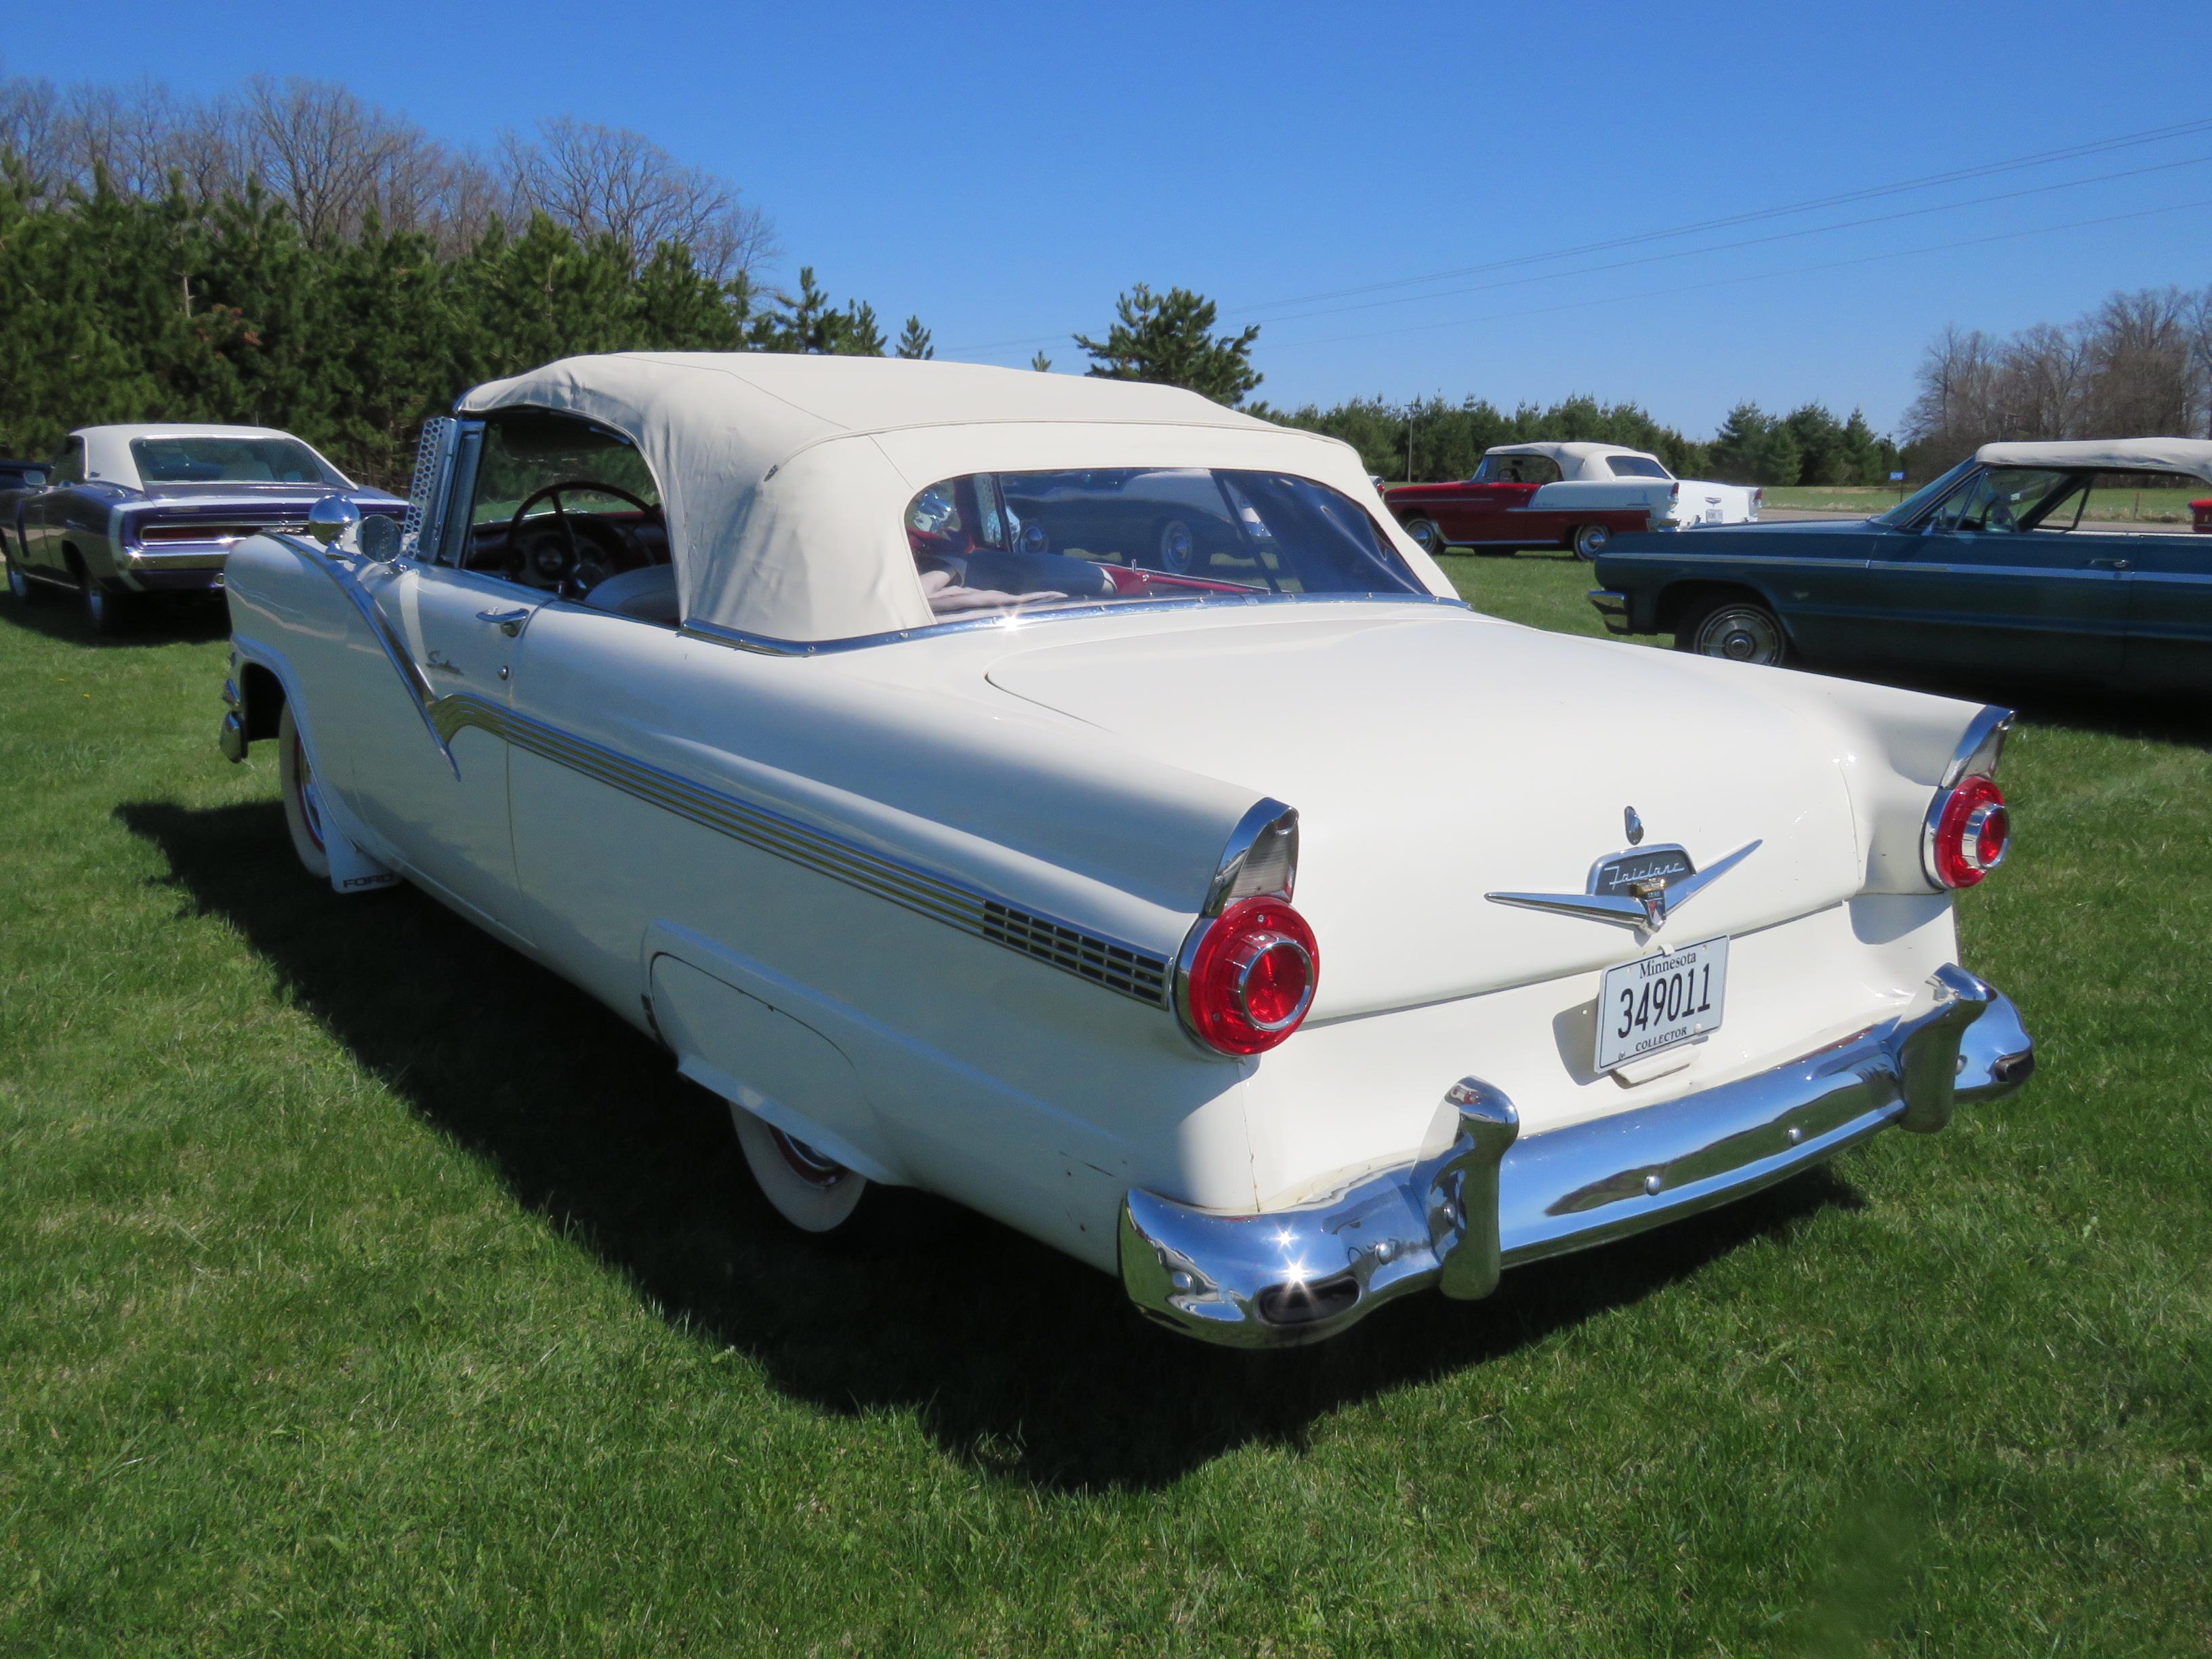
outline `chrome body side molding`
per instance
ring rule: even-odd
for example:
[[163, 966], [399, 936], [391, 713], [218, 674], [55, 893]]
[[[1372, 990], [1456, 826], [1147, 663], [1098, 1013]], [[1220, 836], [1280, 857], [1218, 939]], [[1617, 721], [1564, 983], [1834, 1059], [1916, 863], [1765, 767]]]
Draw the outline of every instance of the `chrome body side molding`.
[[452, 754], [447, 736], [441, 732], [431, 713], [437, 696], [404, 641], [398, 635], [386, 617], [355, 579], [349, 556], [291, 534], [275, 534], [270, 538], [291, 550], [305, 562], [327, 576], [366, 625], [408, 693], [431, 738], [458, 778], [459, 769]]
[[866, 848], [848, 838], [638, 760], [472, 694], [461, 693], [433, 699], [425, 715], [449, 759], [451, 741], [463, 728], [479, 728], [512, 744], [714, 831], [1153, 1007], [1167, 1007], [1171, 968], [1167, 957], [1015, 903], [912, 862]]
[[1443, 1151], [1364, 1178], [1320, 1202], [1249, 1216], [1206, 1212], [1139, 1188], [1126, 1194], [1120, 1217], [1120, 1268], [1127, 1292], [1146, 1315], [1188, 1334], [1230, 1346], [1277, 1347], [1322, 1340], [1397, 1296], [1432, 1286], [1458, 1298], [1486, 1296], [1504, 1267], [1604, 1243], [1732, 1200], [1794, 1175], [1893, 1124], [1924, 1134], [1946, 1127], [1956, 1100], [1989, 1100], [2013, 1092], [2033, 1070], [2033, 1045], [2010, 1001], [1963, 969], [1947, 964], [1930, 979], [1927, 1006], [1767, 1072], [1656, 1104], [1522, 1138], [1510, 1100], [1480, 1079], [1463, 1079], [1444, 1097], [1455, 1131]]

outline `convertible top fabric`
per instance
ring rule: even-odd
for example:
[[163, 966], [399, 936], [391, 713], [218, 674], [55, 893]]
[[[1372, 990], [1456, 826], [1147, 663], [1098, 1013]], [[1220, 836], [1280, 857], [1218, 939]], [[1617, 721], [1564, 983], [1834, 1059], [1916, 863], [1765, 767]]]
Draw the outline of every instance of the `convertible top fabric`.
[[1449, 581], [1381, 509], [1357, 452], [1337, 440], [1276, 426], [1171, 387], [971, 365], [871, 358], [762, 354], [629, 353], [567, 359], [470, 392], [457, 406], [465, 414], [529, 406], [582, 415], [630, 439], [654, 474], [666, 515], [684, 617], [775, 640], [818, 642], [930, 626], [933, 618], [906, 541], [904, 512], [915, 492], [945, 477], [971, 472], [1059, 468], [1216, 467], [1276, 471], [1328, 483], [1370, 508], [1392, 545], [1432, 593], [1455, 598]]
[[1552, 459], [1560, 465], [1562, 482], [1592, 480], [1609, 481], [1613, 477], [1609, 469], [1600, 470], [1595, 463], [1607, 456], [1626, 455], [1656, 460], [1656, 456], [1626, 447], [1590, 441], [1530, 441], [1523, 444], [1493, 446], [1486, 454], [1533, 454]]
[[1976, 451], [1976, 460], [1991, 465], [2135, 471], [2174, 471], [2212, 481], [2212, 441], [2163, 437], [2127, 439], [1989, 443]]

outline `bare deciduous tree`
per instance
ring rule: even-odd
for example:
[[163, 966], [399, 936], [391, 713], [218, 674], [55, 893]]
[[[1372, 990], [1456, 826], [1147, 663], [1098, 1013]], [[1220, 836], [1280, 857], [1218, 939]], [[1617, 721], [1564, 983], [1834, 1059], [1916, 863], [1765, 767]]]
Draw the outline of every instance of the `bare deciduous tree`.
[[45, 201], [93, 189], [98, 179], [127, 197], [161, 197], [178, 180], [188, 198], [204, 202], [258, 185], [283, 202], [304, 233], [317, 241], [355, 238], [373, 212], [387, 230], [424, 232], [448, 255], [474, 242], [495, 218], [517, 219], [540, 210], [579, 234], [614, 236], [640, 269], [664, 240], [687, 245], [696, 267], [720, 282], [755, 277], [778, 252], [768, 221], [728, 180], [681, 162], [642, 135], [563, 118], [543, 122], [532, 139], [505, 134], [492, 160], [447, 145], [337, 83], [255, 76], [233, 94], [205, 100], [181, 100], [154, 82], [123, 89], [95, 86], [61, 88], [45, 80], [0, 77], [0, 150], [19, 155]]
[[1928, 348], [1917, 373], [1918, 393], [1905, 415], [1905, 434], [1923, 461], [1945, 465], [1985, 441], [2023, 439], [2202, 434], [2212, 425], [2212, 288], [2197, 294], [2167, 289], [2114, 294], [2100, 308], [2069, 325], [2037, 325], [2004, 341], [1950, 325]]
[[365, 102], [344, 88], [292, 76], [280, 83], [263, 76], [247, 81], [242, 93], [242, 123], [252, 173], [289, 204], [295, 222], [312, 240], [354, 235], [373, 209], [392, 229], [423, 228], [432, 223], [451, 156], [417, 127]]
[[641, 134], [563, 117], [539, 123], [534, 141], [504, 132], [499, 148], [508, 188], [518, 208], [544, 213], [578, 235], [611, 235], [639, 269], [662, 241], [688, 245], [698, 269], [720, 281], [750, 276], [775, 255], [774, 236], [763, 215], [743, 203], [730, 181], [683, 163]]

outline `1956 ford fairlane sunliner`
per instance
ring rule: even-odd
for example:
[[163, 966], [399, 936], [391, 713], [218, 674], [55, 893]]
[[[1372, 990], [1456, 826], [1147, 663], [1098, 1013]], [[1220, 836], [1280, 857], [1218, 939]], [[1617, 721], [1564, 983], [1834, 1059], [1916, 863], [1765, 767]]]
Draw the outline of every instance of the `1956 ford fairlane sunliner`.
[[[2012, 1004], [1959, 964], [1951, 900], [2002, 860], [2009, 826], [1995, 776], [2007, 715], [1972, 703], [1533, 631], [1477, 615], [1390, 519], [1351, 448], [1160, 387], [939, 363], [848, 358], [640, 354], [574, 359], [475, 389], [427, 434], [404, 531], [329, 501], [309, 529], [242, 543], [228, 566], [235, 660], [224, 750], [272, 740], [301, 859], [345, 892], [404, 878], [599, 996], [729, 1104], [750, 1166], [772, 1205], [802, 1229], [841, 1225], [880, 1183], [932, 1188], [1118, 1276], [1140, 1310], [1194, 1337], [1256, 1347], [1318, 1340], [1415, 1288], [1480, 1297], [1508, 1266], [1648, 1229], [1779, 1180], [1893, 1123], [1923, 1133], [2024, 1079], [2033, 1050]], [[1158, 520], [1206, 520], [1163, 562]]]

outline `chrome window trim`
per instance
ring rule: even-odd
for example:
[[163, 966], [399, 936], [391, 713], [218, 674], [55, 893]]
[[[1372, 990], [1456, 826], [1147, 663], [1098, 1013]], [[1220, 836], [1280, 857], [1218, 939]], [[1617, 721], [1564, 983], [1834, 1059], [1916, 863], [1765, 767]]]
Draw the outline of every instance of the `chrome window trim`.
[[1376, 594], [1255, 594], [1239, 599], [1133, 599], [973, 617], [832, 641], [797, 641], [758, 635], [701, 619], [687, 618], [678, 628], [680, 635], [761, 654], [789, 657], [812, 657], [993, 628], [1011, 630], [1040, 623], [1137, 612], [1151, 613], [1200, 609], [1237, 611], [1255, 606], [1291, 604], [1384, 604], [1439, 606], [1474, 613], [1474, 607], [1464, 600], [1425, 593]]

